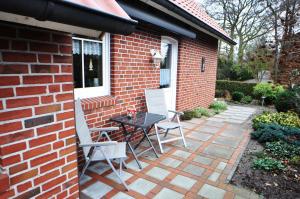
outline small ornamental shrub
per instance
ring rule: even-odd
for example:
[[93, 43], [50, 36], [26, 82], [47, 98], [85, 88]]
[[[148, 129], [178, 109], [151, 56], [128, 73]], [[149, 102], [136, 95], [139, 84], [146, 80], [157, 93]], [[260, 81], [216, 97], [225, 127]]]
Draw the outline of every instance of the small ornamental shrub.
[[297, 155], [300, 155], [300, 147], [292, 144], [287, 143], [282, 141], [277, 141], [279, 142], [267, 142], [265, 147], [265, 151], [269, 153], [272, 157], [277, 158], [282, 160], [289, 159]]
[[212, 103], [209, 108], [213, 110], [217, 113], [218, 111], [218, 113], [222, 111], [227, 110], [227, 104], [225, 102], [221, 101], [216, 101]]
[[252, 100], [253, 100], [251, 96], [244, 96], [241, 100], [240, 102], [244, 104], [248, 104], [252, 102]]
[[284, 87], [281, 85], [275, 85], [271, 83], [258, 83], [253, 89], [253, 94], [255, 97], [255, 98], [260, 100], [264, 95], [265, 99], [265, 104], [273, 104], [279, 95], [283, 92], [284, 92]]
[[291, 162], [289, 163], [295, 165], [299, 166], [300, 164], [300, 156], [295, 156], [291, 158], [289, 162]]
[[213, 115], [214, 115], [210, 110], [202, 107], [199, 107], [195, 109], [195, 112], [198, 112], [196, 113], [202, 116], [209, 117], [211, 117]]
[[242, 92], [236, 91], [232, 93], [232, 100], [239, 102], [241, 101], [244, 96], [244, 94]]
[[258, 169], [269, 171], [278, 170], [283, 170], [285, 167], [286, 166], [282, 164], [281, 161], [279, 161], [270, 157], [266, 157], [262, 158], [259, 158], [253, 161], [253, 165], [252, 163], [253, 168]]
[[224, 90], [220, 90], [216, 89], [215, 93], [215, 97], [218, 98], [223, 98], [224, 96]]
[[279, 112], [286, 112], [291, 111], [296, 112], [300, 117], [300, 89], [298, 88], [294, 88], [296, 89], [290, 89], [285, 91], [280, 94], [279, 95], [276, 100], [275, 103], [276, 110]]
[[255, 131], [251, 133], [251, 138], [256, 140], [261, 143], [277, 141], [282, 140], [289, 143], [300, 146], [300, 130], [299, 128], [291, 127], [286, 127], [276, 124], [273, 123], [269, 124], [265, 124], [261, 123], [258, 129]]
[[284, 113], [285, 112], [275, 113], [266, 112], [262, 114], [257, 116], [252, 120], [254, 129], [258, 129], [259, 128], [261, 123], [267, 123], [267, 124], [271, 123], [275, 123], [280, 125], [283, 126], [295, 127], [299, 128], [300, 126], [300, 120], [297, 114], [292, 112], [288, 112]]
[[193, 111], [184, 111], [184, 113], [185, 114], [181, 115], [180, 119], [181, 117], [181, 120], [190, 120], [195, 117], [195, 112]]

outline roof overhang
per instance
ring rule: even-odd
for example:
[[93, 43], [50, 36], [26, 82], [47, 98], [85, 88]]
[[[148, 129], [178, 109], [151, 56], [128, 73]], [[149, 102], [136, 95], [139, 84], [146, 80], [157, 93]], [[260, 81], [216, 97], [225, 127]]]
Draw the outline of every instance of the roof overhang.
[[[105, 0], [96, 0], [98, 1], [90, 0], [8, 0], [6, 1], [0, 1], [0, 11], [15, 14], [19, 16], [25, 16], [33, 18], [40, 21], [45, 21], [56, 22], [56, 23], [69, 25], [75, 27], [81, 27], [87, 29], [127, 35], [135, 31], [135, 26], [137, 25], [137, 21], [131, 19], [114, 0], [109, 1]], [[109, 4], [109, 6], [104, 6], [105, 4]]]
[[201, 31], [210, 35], [227, 43], [231, 45], [235, 45], [237, 43], [229, 37], [225, 35], [208, 25], [191, 14], [180, 8], [171, 2], [170, 1], [162, 0], [140, 0], [140, 1], [145, 3], [177, 19]]

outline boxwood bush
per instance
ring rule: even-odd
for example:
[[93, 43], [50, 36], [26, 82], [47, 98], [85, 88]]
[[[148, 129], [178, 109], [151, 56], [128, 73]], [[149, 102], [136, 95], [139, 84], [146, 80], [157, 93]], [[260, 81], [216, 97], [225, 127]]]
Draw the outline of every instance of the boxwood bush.
[[244, 93], [244, 95], [248, 95], [253, 97], [253, 89], [255, 85], [256, 87], [256, 83], [246, 83], [237, 81], [221, 80], [217, 80], [216, 83], [216, 89], [219, 90], [223, 90], [223, 91], [227, 90], [231, 93], [235, 92], [236, 91]]
[[239, 102], [240, 102], [245, 95], [244, 94], [244, 93], [237, 91], [236, 91], [232, 93], [232, 100]]

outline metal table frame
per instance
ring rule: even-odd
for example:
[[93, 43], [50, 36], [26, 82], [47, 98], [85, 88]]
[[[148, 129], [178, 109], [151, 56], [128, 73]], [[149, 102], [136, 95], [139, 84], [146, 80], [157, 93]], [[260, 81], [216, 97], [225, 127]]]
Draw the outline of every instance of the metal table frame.
[[[127, 122], [123, 122], [119, 119], [115, 118], [111, 118], [111, 122], [112, 121], [119, 123], [120, 123], [121, 127], [122, 127], [123, 131], [124, 138], [126, 143], [133, 155], [137, 163], [139, 168], [142, 169], [142, 167], [138, 159], [138, 157], [148, 151], [153, 150], [154, 154], [158, 159], [158, 155], [150, 139], [148, 134], [150, 131], [154, 126], [154, 124], [158, 123], [160, 121], [165, 119], [165, 116], [154, 114], [151, 115], [161, 116], [161, 119], [160, 119], [144, 125], [140, 125], [133, 123]], [[133, 147], [130, 143], [135, 134], [137, 133], [139, 129], [141, 129], [144, 135], [142, 139]], [[137, 154], [135, 151], [146, 138], [147, 141], [150, 145], [150, 147]], [[129, 126], [134, 127], [134, 130], [132, 131], [128, 131], [125, 125]], [[128, 117], [126, 116], [121, 116], [124, 117]]]

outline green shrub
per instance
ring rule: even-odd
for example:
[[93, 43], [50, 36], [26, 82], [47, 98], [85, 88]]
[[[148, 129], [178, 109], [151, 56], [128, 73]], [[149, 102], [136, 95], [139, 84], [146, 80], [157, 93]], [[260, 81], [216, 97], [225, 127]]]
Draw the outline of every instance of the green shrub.
[[276, 100], [280, 93], [284, 92], [284, 87], [281, 85], [275, 85], [271, 83], [258, 83], [253, 89], [253, 94], [255, 98], [259, 100], [264, 96], [265, 98], [265, 104], [273, 104]]
[[270, 157], [266, 157], [262, 158], [259, 158], [253, 161], [253, 165], [252, 163], [253, 168], [258, 169], [269, 171], [278, 170], [283, 170], [285, 167], [286, 166], [282, 164], [281, 161], [279, 161]]
[[247, 83], [236, 81], [221, 80], [217, 80], [216, 83], [216, 88], [217, 90], [221, 90], [223, 91], [227, 90], [231, 93], [232, 93], [236, 91], [244, 93], [246, 95], [248, 95], [253, 97], [253, 89], [256, 84], [257, 83]]
[[252, 100], [253, 100], [251, 96], [244, 96], [241, 100], [240, 102], [244, 104], [248, 104], [252, 102]]
[[280, 112], [284, 112], [291, 111], [296, 112], [299, 116], [300, 114], [300, 89], [298, 88], [294, 88], [296, 89], [290, 89], [280, 93], [275, 102], [275, 106], [277, 111]]
[[214, 110], [215, 113], [218, 113], [222, 111], [227, 110], [227, 104], [225, 102], [221, 101], [216, 101], [212, 103], [209, 108]]
[[195, 111], [184, 111], [184, 113], [185, 114], [181, 115], [180, 119], [181, 117], [181, 120], [190, 120], [195, 117]]
[[244, 96], [244, 94], [242, 92], [236, 91], [232, 93], [232, 100], [239, 102], [241, 101]]
[[286, 142], [300, 146], [300, 130], [299, 128], [291, 127], [286, 127], [276, 124], [273, 123], [269, 124], [265, 124], [261, 123], [258, 129], [255, 131], [251, 133], [251, 138], [256, 140], [261, 143], [277, 141], [282, 140]]
[[298, 165], [299, 167], [300, 163], [300, 156], [295, 156], [290, 159], [290, 163], [294, 165]]
[[292, 112], [286, 112], [274, 113], [266, 112], [262, 114], [257, 116], [252, 120], [254, 129], [258, 129], [260, 127], [260, 123], [276, 123], [283, 126], [295, 127], [299, 128], [300, 126], [300, 120], [297, 114]]
[[289, 159], [295, 156], [300, 155], [300, 147], [292, 144], [287, 143], [282, 141], [277, 141], [279, 142], [267, 142], [265, 148], [266, 152], [268, 152], [272, 157], [284, 160], [287, 159]]
[[195, 109], [195, 113], [196, 111], [198, 115], [199, 113], [201, 116], [210, 117], [214, 114], [208, 109], [201, 107], [199, 107]]
[[216, 99], [217, 98], [221, 98], [224, 97], [224, 90], [220, 90], [216, 89], [215, 94]]

